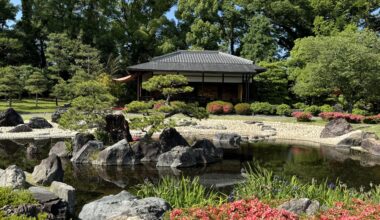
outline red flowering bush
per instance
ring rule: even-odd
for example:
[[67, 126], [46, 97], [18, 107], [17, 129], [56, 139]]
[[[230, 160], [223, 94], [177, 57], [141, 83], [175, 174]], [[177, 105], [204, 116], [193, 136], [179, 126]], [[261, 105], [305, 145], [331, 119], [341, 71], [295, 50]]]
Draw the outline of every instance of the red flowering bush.
[[361, 115], [354, 114], [350, 114], [338, 112], [323, 112], [318, 115], [323, 119], [323, 120], [328, 121], [335, 119], [342, 118], [346, 119], [348, 122], [353, 123], [361, 123], [365, 117]]
[[293, 111], [292, 116], [296, 118], [298, 122], [310, 122], [312, 117], [312, 114], [308, 112], [294, 112]]
[[214, 101], [207, 104], [206, 109], [209, 113], [214, 114], [228, 114], [232, 113], [234, 109], [232, 104], [228, 102], [220, 101]]
[[261, 202], [257, 199], [253, 199], [249, 200], [241, 200], [230, 203], [226, 203], [216, 207], [211, 207], [213, 206], [199, 208], [179, 209], [174, 209], [170, 214], [170, 220], [181, 220], [200, 219], [204, 220], [219, 219], [239, 219], [243, 220], [264, 219], [274, 219], [278, 220], [293, 219], [298, 219], [298, 216], [296, 214], [283, 210], [272, 208], [268, 205]]
[[360, 200], [356, 199], [354, 199], [352, 204], [348, 205], [341, 202], [337, 202], [334, 207], [327, 210], [328, 211], [322, 212], [319, 216], [319, 218], [323, 220], [365, 220], [380, 219], [380, 204], [374, 204], [366, 203]]

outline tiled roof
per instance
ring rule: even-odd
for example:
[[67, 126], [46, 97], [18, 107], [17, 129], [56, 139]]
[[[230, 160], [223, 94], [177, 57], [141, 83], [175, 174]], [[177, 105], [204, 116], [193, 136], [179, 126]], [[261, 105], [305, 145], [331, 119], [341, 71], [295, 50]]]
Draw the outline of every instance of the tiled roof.
[[261, 72], [265, 71], [265, 69], [255, 65], [252, 61], [218, 51], [188, 51], [183, 50], [171, 53], [161, 56], [154, 58], [149, 62], [127, 67], [128, 71], [141, 71], [143, 72], [152, 71], [186, 72], [214, 72], [237, 73], [254, 73]]

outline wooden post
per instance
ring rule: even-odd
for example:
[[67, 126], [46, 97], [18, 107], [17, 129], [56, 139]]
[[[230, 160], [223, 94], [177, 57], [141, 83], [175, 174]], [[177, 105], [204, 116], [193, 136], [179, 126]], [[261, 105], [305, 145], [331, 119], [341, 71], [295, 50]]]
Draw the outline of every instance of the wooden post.
[[204, 94], [204, 81], [205, 75], [204, 77], [204, 72], [202, 72], [202, 97]]

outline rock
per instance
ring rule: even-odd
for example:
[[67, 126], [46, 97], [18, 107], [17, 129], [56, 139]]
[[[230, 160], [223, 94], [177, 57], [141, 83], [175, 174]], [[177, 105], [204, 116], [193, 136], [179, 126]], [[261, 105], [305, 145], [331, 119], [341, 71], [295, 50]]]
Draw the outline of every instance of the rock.
[[73, 154], [77, 153], [88, 141], [95, 140], [95, 136], [93, 134], [85, 133], [77, 133], [74, 138], [73, 143]]
[[59, 141], [51, 148], [49, 152], [49, 156], [54, 154], [61, 158], [67, 158], [71, 156], [71, 152], [68, 151], [68, 147], [67, 147], [65, 142], [63, 141]]
[[138, 219], [151, 220], [162, 219], [165, 212], [171, 209], [169, 204], [162, 199], [153, 197], [141, 199], [140, 200], [131, 194], [125, 191], [123, 191], [116, 195], [106, 196], [98, 200], [92, 202], [85, 205], [84, 206], [79, 214], [79, 219], [84, 220], [92, 220], [115, 219]]
[[163, 153], [158, 157], [158, 161], [156, 165], [158, 167], [172, 167], [176, 168], [185, 167], [191, 167], [197, 165], [197, 158], [199, 157], [197, 152], [192, 149], [191, 147], [183, 146], [177, 146], [170, 150], [170, 151]]
[[78, 152], [74, 154], [71, 160], [74, 163], [91, 163], [91, 161], [97, 160], [99, 155], [99, 152], [103, 150], [104, 148], [104, 146], [102, 142], [98, 141], [90, 141], [82, 147]]
[[26, 180], [24, 172], [20, 168], [15, 165], [11, 165], [4, 170], [0, 170], [0, 187], [10, 187], [13, 189], [20, 189], [24, 188], [26, 184]]
[[260, 122], [252, 120], [247, 120], [249, 121], [244, 121], [244, 123], [248, 124], [252, 124], [263, 123], [261, 122]]
[[55, 112], [51, 115], [51, 121], [55, 123], [58, 123], [59, 120], [64, 113], [66, 113], [69, 107], [69, 106], [67, 107], [61, 107], [57, 108]]
[[235, 133], [218, 133], [214, 135], [214, 140], [220, 142], [228, 143], [232, 145], [239, 145], [241, 141], [241, 136]]
[[263, 125], [261, 128], [262, 131], [276, 131], [276, 129], [268, 125]]
[[176, 124], [177, 128], [178, 127], [194, 126], [198, 124], [194, 121], [186, 119], [181, 119], [177, 121]]
[[311, 200], [307, 198], [302, 198], [298, 199], [293, 199], [289, 201], [284, 203], [277, 208], [282, 209], [283, 209], [294, 213], [298, 215], [305, 214], [305, 213], [310, 216], [316, 214], [318, 211], [320, 207], [320, 206], [319, 202], [315, 200]]
[[28, 125], [24, 124], [20, 124], [18, 125], [12, 129], [7, 132], [13, 133], [28, 132], [32, 132], [32, 130]]
[[29, 121], [28, 125], [30, 128], [37, 129], [51, 128], [53, 127], [45, 118], [39, 117], [32, 117]]
[[39, 150], [38, 149], [34, 144], [30, 143], [28, 147], [27, 148], [27, 152], [26, 150], [28, 157], [32, 158], [36, 158], [35, 157], [38, 153]]
[[24, 122], [21, 116], [12, 108], [8, 108], [6, 111], [0, 114], [0, 127], [7, 127], [16, 126], [20, 124], [24, 124]]
[[50, 191], [54, 193], [56, 195], [61, 199], [66, 202], [67, 202], [68, 206], [69, 213], [72, 215], [75, 215], [75, 201], [76, 203], [75, 196], [75, 188], [74, 188], [71, 186], [61, 182], [53, 181], [50, 187]]
[[162, 153], [166, 152], [177, 146], [189, 146], [188, 142], [180, 135], [176, 129], [172, 128], [167, 128], [163, 130], [163, 131], [159, 136], [159, 141], [162, 147]]
[[345, 119], [341, 118], [337, 119], [335, 119], [330, 121], [325, 127], [322, 131], [320, 137], [323, 138], [327, 138], [340, 136], [348, 133], [352, 131], [352, 127]]
[[337, 144], [339, 148], [340, 147], [348, 147], [357, 146], [361, 146], [362, 140], [370, 138], [374, 138], [374, 139], [378, 140], [378, 138], [376, 134], [369, 132], [364, 132], [360, 130], [352, 132], [348, 137], [347, 137], [342, 140]]
[[57, 155], [53, 154], [47, 158], [42, 160], [40, 164], [34, 167], [34, 169], [32, 175], [33, 180], [38, 184], [47, 185], [51, 184], [54, 181], [63, 181], [64, 172], [62, 166], [61, 160]]
[[141, 162], [157, 162], [158, 157], [161, 153], [161, 146], [159, 142], [146, 138], [144, 138], [139, 141], [133, 144], [132, 148], [135, 153], [136, 153], [136, 157], [139, 158]]
[[44, 188], [45, 187], [30, 187], [29, 190], [32, 194], [35, 199], [42, 205], [43, 209], [44, 212], [49, 213], [53, 215], [53, 218], [48, 218], [51, 219], [68, 219], [69, 212], [68, 211], [68, 206], [67, 202], [63, 201], [58, 196]]
[[203, 164], [212, 163], [223, 160], [223, 150], [220, 148], [216, 148], [212, 142], [206, 139], [202, 139], [195, 142], [192, 146], [193, 150], [198, 151], [197, 163]]
[[366, 138], [368, 139], [364, 139], [361, 144], [361, 147], [366, 150], [370, 153], [376, 155], [380, 155], [380, 140], [377, 140], [373, 138]]
[[98, 158], [96, 161], [92, 161], [93, 164], [102, 165], [132, 165], [139, 164], [140, 162], [136, 157], [135, 153], [134, 152], [126, 139], [123, 139], [117, 143], [103, 150], [99, 153]]
[[125, 139], [129, 142], [133, 141], [132, 137], [130, 133], [129, 124], [128, 122], [122, 114], [108, 114], [110, 115], [106, 115], [105, 119], [106, 123], [105, 130], [108, 133], [111, 143], [115, 143], [121, 140]]

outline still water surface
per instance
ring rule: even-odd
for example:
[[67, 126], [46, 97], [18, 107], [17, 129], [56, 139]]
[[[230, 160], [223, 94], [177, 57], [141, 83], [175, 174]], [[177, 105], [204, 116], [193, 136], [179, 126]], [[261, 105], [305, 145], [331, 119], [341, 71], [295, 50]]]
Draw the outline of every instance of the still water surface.
[[[224, 191], [231, 189], [231, 185], [242, 181], [241, 169], [254, 160], [258, 162], [263, 166], [272, 170], [276, 173], [288, 175], [296, 175], [305, 181], [311, 181], [311, 179], [335, 181], [337, 178], [351, 187], [368, 186], [370, 182], [380, 185], [380, 165], [380, 158], [363, 154], [354, 154], [344, 150], [337, 150], [330, 147], [313, 147], [294, 145], [262, 143], [256, 144], [243, 145], [238, 149], [225, 151], [224, 161], [206, 166], [176, 170], [169, 168], [156, 169], [155, 164], [148, 164], [120, 167], [103, 167], [87, 165], [74, 165], [69, 161], [63, 161], [65, 173], [64, 182], [77, 189], [77, 210], [79, 211], [84, 204], [106, 195], [119, 193], [122, 189], [130, 190], [137, 184], [143, 183], [147, 179], [156, 183], [160, 177], [168, 175], [173, 176], [199, 176], [202, 183], [208, 186], [214, 185]], [[35, 165], [39, 164], [41, 159], [46, 158], [50, 147], [56, 143], [59, 139], [44, 139], [40, 140], [0, 140], [0, 168], [5, 168], [10, 165], [14, 164], [31, 173]], [[26, 149], [29, 144], [35, 144], [40, 150], [39, 154], [31, 157], [26, 154]]]

